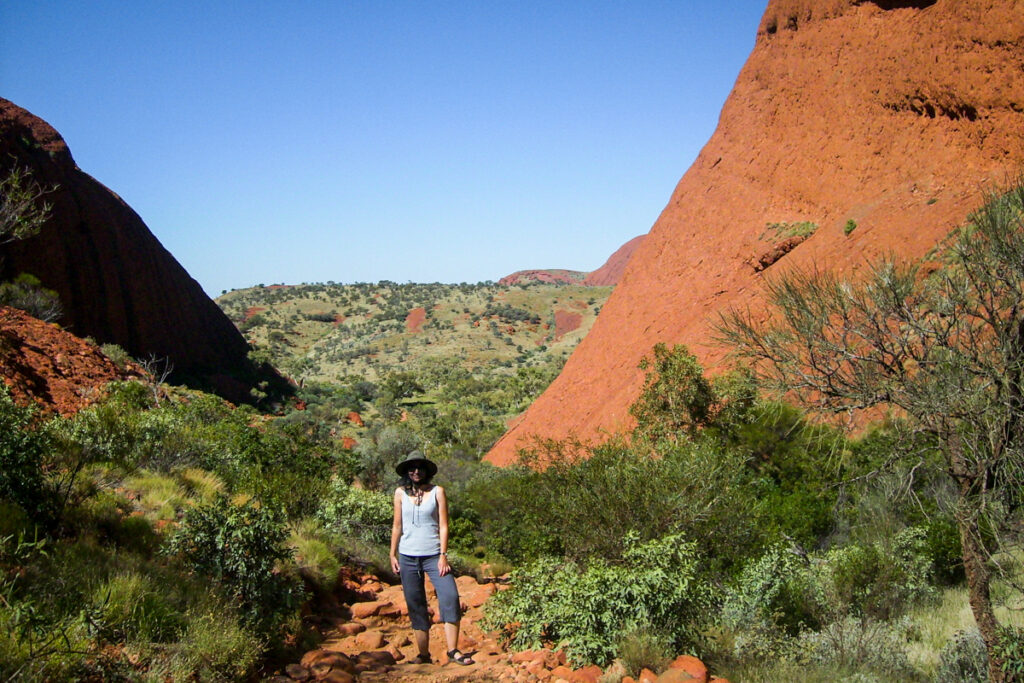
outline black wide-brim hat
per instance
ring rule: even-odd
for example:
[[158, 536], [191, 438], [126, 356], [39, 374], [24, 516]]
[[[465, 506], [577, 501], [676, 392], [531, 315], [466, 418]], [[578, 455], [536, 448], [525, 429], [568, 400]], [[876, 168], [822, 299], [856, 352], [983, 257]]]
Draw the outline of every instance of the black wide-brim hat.
[[404, 477], [409, 467], [415, 464], [420, 464], [427, 468], [430, 477], [436, 475], [438, 469], [436, 464], [425, 457], [421, 451], [415, 450], [396, 466], [395, 470], [398, 475]]

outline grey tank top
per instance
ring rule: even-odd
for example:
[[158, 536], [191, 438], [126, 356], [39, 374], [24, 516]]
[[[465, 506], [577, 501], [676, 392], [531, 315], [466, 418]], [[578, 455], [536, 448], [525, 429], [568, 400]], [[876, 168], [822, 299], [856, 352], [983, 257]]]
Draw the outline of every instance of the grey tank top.
[[402, 498], [402, 534], [400, 538], [398, 550], [402, 554], [410, 556], [431, 556], [440, 554], [439, 515], [436, 497], [437, 486], [434, 486], [431, 490], [423, 495], [420, 505], [416, 505], [415, 498], [407, 494], [404, 489], [400, 489]]

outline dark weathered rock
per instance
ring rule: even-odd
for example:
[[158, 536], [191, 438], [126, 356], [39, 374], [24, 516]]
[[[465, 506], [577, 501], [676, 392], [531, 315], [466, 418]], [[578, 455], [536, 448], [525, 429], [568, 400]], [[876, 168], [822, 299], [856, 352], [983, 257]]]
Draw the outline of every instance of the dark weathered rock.
[[[232, 400], [247, 400], [257, 374], [247, 357], [248, 345], [232, 323], [147, 228], [143, 221], [120, 197], [78, 168], [64, 140], [49, 124], [7, 100], [0, 98], [0, 172], [15, 166], [31, 169], [33, 180], [46, 187], [58, 186], [46, 199], [53, 204], [52, 218], [36, 237], [0, 246], [0, 279], [9, 279], [24, 271], [32, 274], [58, 293], [65, 313], [60, 323], [79, 337], [91, 336], [101, 343], [117, 343], [135, 357], [169, 358], [177, 377], [213, 389]], [[267, 377], [278, 390], [285, 384], [276, 376]]]

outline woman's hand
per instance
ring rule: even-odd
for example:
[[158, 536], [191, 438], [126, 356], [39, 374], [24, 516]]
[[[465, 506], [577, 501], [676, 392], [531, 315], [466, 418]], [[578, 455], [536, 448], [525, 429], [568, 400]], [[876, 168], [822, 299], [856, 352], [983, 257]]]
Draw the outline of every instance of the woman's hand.
[[438, 566], [439, 574], [443, 576], [451, 572], [451, 567], [449, 563], [446, 555], [443, 554], [439, 556], [438, 562]]
[[390, 555], [391, 568], [395, 574], [400, 574], [400, 565], [397, 557], [394, 554]]

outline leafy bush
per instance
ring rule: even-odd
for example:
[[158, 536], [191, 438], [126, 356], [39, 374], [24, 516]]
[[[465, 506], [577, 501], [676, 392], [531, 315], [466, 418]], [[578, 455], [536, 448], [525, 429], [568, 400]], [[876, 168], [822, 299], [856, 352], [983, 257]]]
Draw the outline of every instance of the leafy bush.
[[[748, 563], [733, 584], [726, 589], [720, 615], [723, 625], [738, 633], [736, 651], [736, 656], [771, 656], [773, 647], [784, 637], [797, 635], [804, 626], [813, 621], [803, 596], [799, 577], [806, 567], [801, 558], [779, 544], [770, 548], [760, 557]], [[761, 649], [757, 654], [745, 650], [752, 645]]]
[[7, 500], [21, 506], [36, 522], [45, 522], [52, 519], [55, 503], [52, 493], [43, 476], [42, 466], [51, 444], [47, 432], [38, 429], [34, 423], [34, 411], [30, 408], [21, 407], [14, 403], [6, 384], [0, 382], [0, 500]]
[[384, 493], [355, 488], [338, 479], [332, 481], [330, 490], [318, 514], [326, 528], [372, 542], [381, 543], [389, 543], [394, 511], [392, 496]]
[[10, 282], [0, 283], [0, 305], [10, 306], [24, 311], [34, 317], [47, 322], [57, 321], [61, 316], [63, 311], [57, 291], [43, 287], [39, 279], [31, 274], [23, 273]]
[[887, 544], [846, 546], [801, 557], [781, 546], [774, 546], [757, 559], [748, 563], [735, 581], [726, 590], [721, 613], [721, 623], [732, 639], [730, 656], [739, 659], [796, 659], [807, 656], [807, 645], [833, 647], [815, 661], [829, 665], [846, 666], [851, 652], [861, 652], [866, 657], [873, 657], [877, 639], [886, 640], [885, 624], [912, 605], [934, 595], [934, 587], [929, 583], [931, 563], [927, 553], [923, 529], [914, 528], [901, 531]]
[[219, 497], [215, 502], [195, 507], [187, 512], [181, 525], [168, 541], [166, 552], [180, 556], [191, 570], [206, 575], [215, 580], [229, 598], [236, 601], [241, 615], [245, 621], [261, 630], [269, 630], [276, 626], [285, 615], [296, 608], [301, 598], [301, 587], [296, 580], [277, 571], [277, 563], [290, 559], [292, 552], [285, 544], [288, 533], [281, 514], [250, 504], [235, 506], [224, 497]]
[[994, 650], [995, 657], [1002, 660], [1000, 668], [1007, 676], [1007, 680], [1021, 680], [1024, 675], [1024, 628], [1008, 625], [1001, 625], [996, 632], [997, 641]]
[[132, 359], [131, 355], [119, 345], [111, 343], [107, 343], [100, 346], [100, 351], [110, 360], [121, 369], [126, 368], [128, 364]]
[[398, 479], [393, 468], [408, 454], [421, 446], [420, 438], [407, 425], [388, 425], [377, 431], [372, 431], [356, 446], [355, 451], [359, 459], [359, 474], [361, 482], [369, 489], [378, 490], [386, 489]]
[[812, 567], [819, 594], [819, 607], [824, 615], [856, 614], [877, 619], [890, 619], [898, 615], [909, 606], [935, 595], [935, 590], [930, 581], [931, 563], [927, 550], [924, 531], [919, 528], [900, 530], [887, 546], [881, 542], [872, 546], [851, 545], [829, 551], [821, 562]]
[[732, 452], [723, 452], [710, 443], [679, 442], [660, 454], [634, 448], [617, 439], [592, 449], [579, 442], [546, 442], [522, 461], [526, 466], [491, 473], [468, 487], [465, 495], [469, 505], [479, 512], [483, 544], [516, 563], [547, 555], [562, 555], [579, 561], [591, 557], [620, 558], [625, 534], [633, 531], [645, 540], [680, 532], [698, 540], [707, 555], [728, 555], [747, 544], [748, 518], [738, 519], [734, 513], [737, 490], [745, 473], [745, 461]]
[[625, 634], [638, 628], [664, 634], [670, 647], [676, 651], [694, 646], [700, 638], [700, 630], [712, 601], [712, 591], [698, 573], [699, 561], [695, 544], [675, 534], [645, 543], [632, 533], [624, 540], [623, 564], [613, 565], [601, 559], [594, 559], [585, 564], [544, 558], [514, 572], [512, 576], [513, 589], [498, 593], [488, 602], [486, 620], [488, 627], [502, 629], [508, 644], [517, 650], [561, 643], [574, 664], [594, 662], [603, 666], [618, 654], [616, 645]]

